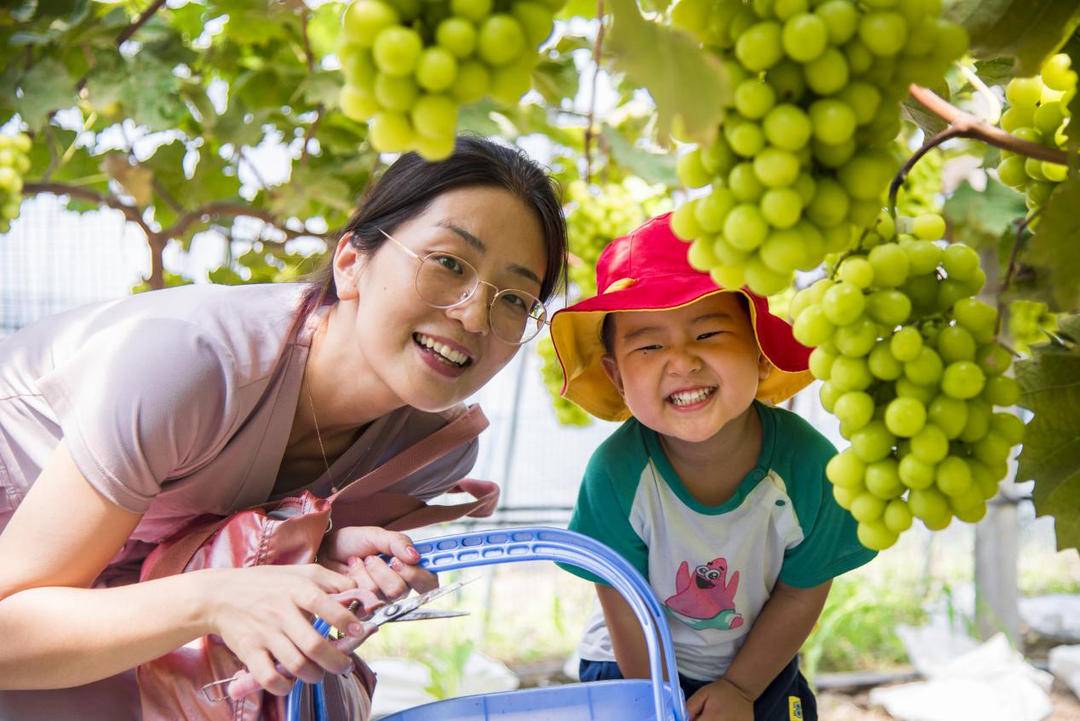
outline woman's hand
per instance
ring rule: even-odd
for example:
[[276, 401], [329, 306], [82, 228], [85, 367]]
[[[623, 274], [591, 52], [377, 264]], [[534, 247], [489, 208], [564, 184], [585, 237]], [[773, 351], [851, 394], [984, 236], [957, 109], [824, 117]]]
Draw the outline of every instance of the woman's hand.
[[[351, 577], [356, 585], [358, 599], [362, 602], [365, 613], [369, 613], [385, 603], [406, 595], [412, 588], [421, 593], [437, 588], [438, 581], [435, 575], [417, 566], [420, 557], [408, 535], [372, 526], [359, 527], [346, 527], [333, 532], [325, 539], [319, 552], [319, 562], [328, 569]], [[381, 555], [390, 558], [388, 563]]]
[[701, 688], [687, 700], [687, 708], [691, 721], [754, 721], [754, 704], [741, 690], [725, 679], [721, 678]]
[[236, 655], [263, 688], [277, 695], [286, 695], [294, 683], [284, 672], [311, 683], [321, 681], [324, 670], [340, 674], [352, 667], [349, 657], [316, 631], [312, 624], [312, 616], [318, 616], [349, 636], [360, 638], [370, 635], [370, 630], [331, 595], [355, 589], [355, 583], [351, 577], [331, 571], [317, 564], [281, 566], [261, 566], [238, 569], [219, 569], [204, 571], [208, 604], [206, 617], [212, 634], [217, 634]]

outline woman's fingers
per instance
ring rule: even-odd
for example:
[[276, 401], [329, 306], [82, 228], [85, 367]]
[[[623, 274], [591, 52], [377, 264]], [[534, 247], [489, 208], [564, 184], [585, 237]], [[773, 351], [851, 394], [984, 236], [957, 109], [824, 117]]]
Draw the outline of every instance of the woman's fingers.
[[281, 696], [288, 695], [294, 682], [279, 671], [269, 653], [264, 649], [259, 649], [250, 654], [245, 658], [241, 659], [247, 667], [249, 672], [262, 688], [275, 695]]
[[343, 673], [348, 668], [350, 663], [346, 655], [336, 649], [329, 640], [316, 631], [307, 619], [301, 614], [297, 613], [294, 618], [289, 620], [283, 630], [288, 638], [305, 657], [327, 671], [337, 674]]
[[368, 574], [378, 587], [381, 594], [391, 600], [405, 596], [410, 590], [409, 584], [382, 559], [377, 556], [368, 556], [364, 561], [364, 566]]
[[407, 564], [417, 564], [421, 557], [414, 547], [411, 538], [404, 533], [396, 532], [373, 526], [365, 527], [346, 527], [331, 533], [323, 547], [322, 555], [340, 561], [354, 557], [364, 557], [382, 554], [395, 557]]
[[275, 636], [270, 640], [269, 649], [271, 654], [277, 661], [276, 671], [285, 672], [293, 678], [298, 678], [308, 683], [317, 683], [323, 679], [323, 669], [314, 663], [286, 636]]
[[356, 584], [353, 578], [347, 573], [336, 572], [322, 565], [313, 563], [301, 567], [321, 589], [329, 593], [338, 593], [354, 588]]
[[403, 564], [395, 558], [390, 561], [389, 566], [391, 570], [395, 572], [406, 582], [408, 586], [414, 589], [419, 593], [423, 593], [437, 588], [439, 585], [438, 577], [434, 574], [418, 566], [414, 566]]

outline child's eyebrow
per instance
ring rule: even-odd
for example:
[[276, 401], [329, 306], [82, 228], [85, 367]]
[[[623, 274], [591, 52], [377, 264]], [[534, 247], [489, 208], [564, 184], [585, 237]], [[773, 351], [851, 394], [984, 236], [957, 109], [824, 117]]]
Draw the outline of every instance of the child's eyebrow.
[[659, 332], [661, 328], [657, 326], [643, 326], [627, 333], [622, 336], [623, 341], [629, 341], [631, 340], [647, 334]]
[[697, 323], [712, 320], [734, 320], [734, 317], [730, 313], [718, 311], [705, 314], [697, 317], [692, 320], [692, 323]]

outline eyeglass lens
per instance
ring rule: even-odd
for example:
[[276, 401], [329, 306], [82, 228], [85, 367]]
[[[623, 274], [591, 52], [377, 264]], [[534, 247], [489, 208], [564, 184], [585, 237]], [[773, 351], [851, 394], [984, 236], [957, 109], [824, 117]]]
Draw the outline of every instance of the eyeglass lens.
[[[478, 274], [472, 266], [463, 260], [448, 254], [434, 253], [422, 258], [416, 278], [417, 292], [423, 300], [437, 307], [447, 308], [460, 304], [472, 296], [479, 284]], [[501, 339], [510, 343], [523, 343], [536, 336], [542, 328], [546, 313], [543, 304], [535, 297], [523, 291], [506, 289], [497, 293], [492, 301], [489, 314], [492, 332]]]

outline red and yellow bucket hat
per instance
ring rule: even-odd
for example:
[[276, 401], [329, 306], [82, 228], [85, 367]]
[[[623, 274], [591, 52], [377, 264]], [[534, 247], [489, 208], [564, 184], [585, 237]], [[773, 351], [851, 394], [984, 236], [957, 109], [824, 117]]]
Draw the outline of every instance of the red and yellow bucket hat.
[[740, 293], [746, 297], [758, 345], [772, 367], [768, 376], [760, 383], [756, 398], [774, 404], [789, 398], [814, 380], [808, 370], [809, 349], [795, 340], [789, 323], [770, 312], [767, 299], [744, 288], [728, 289], [717, 286], [710, 275], [694, 270], [687, 261], [687, 245], [672, 233], [669, 213], [652, 219], [627, 235], [613, 240], [602, 252], [596, 265], [598, 294], [556, 312], [551, 319], [550, 332], [564, 378], [562, 394], [596, 417], [612, 421], [623, 421], [631, 415], [622, 398], [603, 370], [601, 360], [605, 353], [601, 333], [604, 316], [612, 312], [669, 310], [685, 306], [713, 293], [728, 292]]

